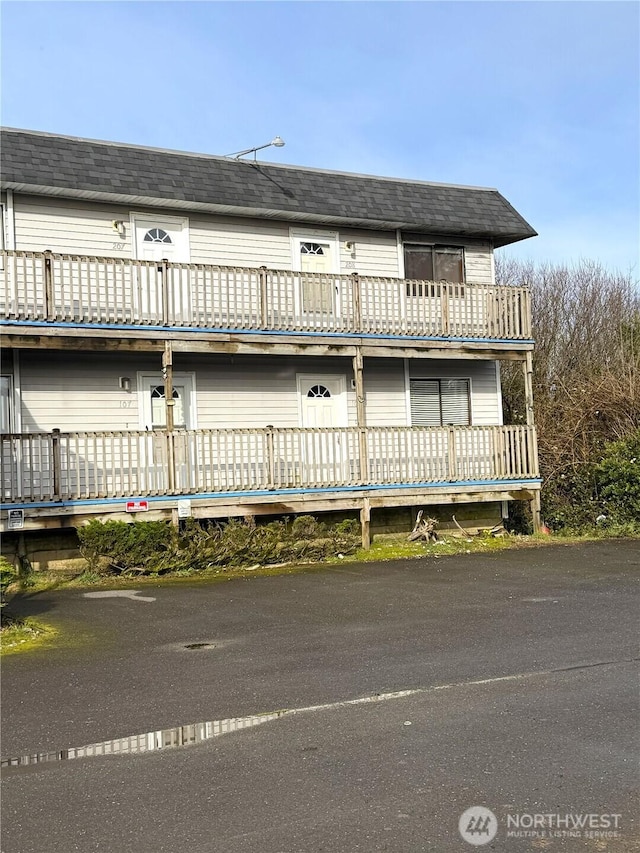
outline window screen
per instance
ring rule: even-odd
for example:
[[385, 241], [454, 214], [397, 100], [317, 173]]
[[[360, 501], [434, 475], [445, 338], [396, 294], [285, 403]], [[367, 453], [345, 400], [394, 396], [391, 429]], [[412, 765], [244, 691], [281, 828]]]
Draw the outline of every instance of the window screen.
[[11, 378], [8, 376], [0, 376], [0, 432], [11, 432], [11, 390]]
[[461, 379], [438, 380], [430, 379], [410, 379], [411, 424], [415, 426], [470, 425], [470, 418], [469, 379]]

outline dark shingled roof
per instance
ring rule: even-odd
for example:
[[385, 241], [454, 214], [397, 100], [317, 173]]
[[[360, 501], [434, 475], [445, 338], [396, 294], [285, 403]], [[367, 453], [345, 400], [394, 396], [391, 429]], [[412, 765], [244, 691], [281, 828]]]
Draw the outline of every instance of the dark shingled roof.
[[499, 247], [537, 234], [496, 189], [466, 187], [345, 173], [187, 153], [6, 128], [1, 133], [2, 187], [32, 193], [207, 211], [245, 216], [264, 216], [283, 220], [357, 226], [372, 229], [402, 229], [439, 235], [464, 236], [491, 240]]

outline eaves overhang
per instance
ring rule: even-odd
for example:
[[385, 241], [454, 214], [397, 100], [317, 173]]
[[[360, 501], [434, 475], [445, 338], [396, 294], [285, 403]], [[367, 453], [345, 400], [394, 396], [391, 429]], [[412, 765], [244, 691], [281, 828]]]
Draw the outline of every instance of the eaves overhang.
[[428, 234], [467, 237], [491, 242], [496, 248], [526, 239], [537, 234], [533, 229], [527, 233], [497, 235], [493, 232], [483, 229], [441, 227], [428, 222], [406, 221], [397, 219], [344, 217], [300, 211], [290, 211], [274, 208], [251, 207], [178, 199], [162, 198], [124, 193], [97, 191], [64, 187], [56, 187], [12, 181], [0, 181], [0, 189], [32, 195], [92, 201], [104, 203], [151, 207], [172, 210], [202, 212], [246, 218], [262, 218], [294, 222], [322, 224], [382, 231], [389, 230], [423, 231]]

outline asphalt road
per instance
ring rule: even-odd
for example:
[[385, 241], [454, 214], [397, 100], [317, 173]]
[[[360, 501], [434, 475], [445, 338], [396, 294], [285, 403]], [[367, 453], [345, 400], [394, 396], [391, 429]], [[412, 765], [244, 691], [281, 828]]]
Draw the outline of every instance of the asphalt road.
[[[18, 606], [62, 628], [73, 641], [3, 662], [3, 759], [57, 751], [189, 724], [289, 710], [283, 717], [187, 746], [116, 756], [78, 758], [4, 769], [2, 850], [6, 853], [154, 853], [180, 851], [188, 853], [305, 853], [312, 851], [461, 851], [474, 849], [458, 832], [458, 819], [468, 807], [489, 807], [497, 818], [496, 836], [478, 849], [505, 851], [544, 850], [639, 851], [638, 800], [637, 583], [640, 549], [635, 542], [608, 542], [361, 566], [343, 565], [298, 575], [159, 587], [141, 586], [139, 597], [87, 598], [78, 590], [27, 596]], [[534, 835], [508, 836], [506, 832], [527, 831], [535, 815], [551, 815]], [[566, 814], [579, 821], [591, 814], [591, 829], [566, 823]], [[474, 841], [485, 841], [487, 825], [475, 824]]]

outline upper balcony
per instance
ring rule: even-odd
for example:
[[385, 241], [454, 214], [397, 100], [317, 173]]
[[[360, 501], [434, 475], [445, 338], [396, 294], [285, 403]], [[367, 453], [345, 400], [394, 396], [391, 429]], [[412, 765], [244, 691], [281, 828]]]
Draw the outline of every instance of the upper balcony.
[[146, 337], [153, 332], [180, 331], [186, 335], [221, 332], [323, 337], [366, 338], [368, 344], [396, 339], [424, 346], [432, 342], [467, 342], [496, 347], [531, 347], [530, 295], [527, 287], [424, 281], [342, 274], [320, 274], [258, 268], [236, 268], [193, 263], [176, 263], [18, 251], [2, 251], [0, 265], [0, 311], [2, 323], [22, 327], [62, 327], [111, 330]]

